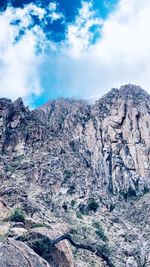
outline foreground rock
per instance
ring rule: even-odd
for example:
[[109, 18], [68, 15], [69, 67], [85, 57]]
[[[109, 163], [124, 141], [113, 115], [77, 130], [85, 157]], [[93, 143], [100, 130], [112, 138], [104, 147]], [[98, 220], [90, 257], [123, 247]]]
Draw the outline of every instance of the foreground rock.
[[40, 257], [31, 249], [25, 244], [21, 242], [17, 241], [14, 241], [9, 239], [5, 239], [3, 242], [0, 242], [0, 267], [14, 267], [12, 266], [19, 267], [51, 267], [45, 260]]
[[57, 244], [53, 247], [51, 248], [49, 241], [57, 237], [61, 236], [61, 231], [59, 231], [53, 228], [54, 229], [49, 229], [42, 227], [43, 228], [38, 228], [31, 230], [18, 239], [21, 240], [26, 243], [30, 247], [37, 253], [49, 262], [52, 267], [57, 267], [55, 266], [64, 267], [75, 267], [74, 259], [72, 253], [72, 251], [68, 242], [69, 241], [62, 241]]

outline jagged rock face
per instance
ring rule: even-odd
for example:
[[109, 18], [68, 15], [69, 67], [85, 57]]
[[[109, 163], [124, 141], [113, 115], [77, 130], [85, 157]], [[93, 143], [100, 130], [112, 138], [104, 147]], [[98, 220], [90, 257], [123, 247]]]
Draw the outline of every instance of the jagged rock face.
[[89, 105], [86, 101], [66, 100], [59, 100], [51, 101], [35, 110], [31, 111], [27, 108], [25, 108], [21, 99], [16, 100], [13, 104], [9, 99], [0, 99], [0, 138], [1, 158], [0, 165], [1, 189], [0, 193], [12, 206], [18, 202], [22, 202], [24, 206], [31, 214], [38, 210], [39, 206], [30, 202], [35, 199], [37, 204], [39, 200], [47, 202], [52, 211], [56, 204], [61, 206], [64, 201], [70, 201], [74, 199], [80, 202], [93, 197], [104, 204], [110, 201], [115, 201], [123, 198], [127, 199], [128, 195], [138, 195], [142, 194], [150, 188], [150, 96], [140, 88], [132, 85], [125, 85], [120, 90], [114, 89], [98, 101], [93, 105]]
[[[102, 133], [100, 142], [101, 146], [101, 151], [99, 154], [100, 169], [104, 163], [104, 177], [107, 177], [106, 183], [113, 194], [117, 194], [121, 192], [127, 192], [130, 187], [137, 191], [144, 191], [144, 188], [149, 187], [150, 169], [150, 153], [149, 149], [150, 145], [150, 97], [143, 91], [139, 88], [135, 88], [132, 86], [124, 86], [119, 91], [113, 90], [104, 98], [106, 111], [100, 124], [100, 128]], [[103, 112], [104, 103], [102, 98], [98, 103], [99, 115]]]

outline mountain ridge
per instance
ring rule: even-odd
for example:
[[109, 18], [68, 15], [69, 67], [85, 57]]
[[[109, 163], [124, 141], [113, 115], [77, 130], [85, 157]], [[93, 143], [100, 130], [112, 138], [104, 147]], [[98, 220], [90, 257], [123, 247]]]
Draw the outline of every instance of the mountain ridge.
[[[110, 222], [118, 217], [125, 221], [126, 226], [129, 230], [132, 224], [130, 216], [135, 218], [134, 226], [136, 230], [138, 246], [142, 237], [145, 248], [148, 242], [143, 231], [141, 236], [139, 227], [136, 223], [140, 213], [142, 225], [150, 225], [149, 219], [143, 213], [148, 214], [149, 210], [147, 206], [150, 188], [150, 108], [150, 96], [138, 86], [126, 85], [119, 90], [113, 89], [93, 105], [81, 100], [67, 100], [63, 99], [51, 101], [32, 111], [25, 107], [21, 98], [13, 102], [4, 98], [0, 100], [0, 178], [0, 195], [9, 207], [19, 206], [31, 217], [37, 220], [44, 218], [44, 222], [56, 221], [56, 226], [60, 220], [70, 225], [80, 224], [82, 229], [87, 215], [92, 227], [95, 216], [99, 218], [108, 235]], [[118, 237], [123, 247], [118, 251], [128, 262], [128, 258], [124, 254], [125, 244], [120, 235]], [[117, 225], [114, 230], [110, 228], [110, 234], [115, 250], [117, 241], [113, 242]], [[120, 230], [123, 234], [126, 230], [118, 220]], [[85, 265], [85, 259], [83, 255], [83, 266], [90, 266], [91, 258], [88, 258], [89, 264]], [[80, 222], [76, 216], [80, 215], [85, 216]], [[131, 250], [134, 246], [134, 239], [128, 249]], [[121, 263], [114, 262], [116, 267], [122, 267]], [[82, 266], [79, 258], [77, 266]], [[94, 266], [106, 266], [97, 264], [97, 259]], [[68, 218], [69, 214], [73, 218]]]

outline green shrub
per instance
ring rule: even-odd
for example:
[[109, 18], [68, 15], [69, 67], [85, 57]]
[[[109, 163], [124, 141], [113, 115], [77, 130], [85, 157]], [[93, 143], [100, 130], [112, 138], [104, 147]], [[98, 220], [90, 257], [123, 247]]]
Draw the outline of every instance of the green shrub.
[[106, 236], [102, 227], [99, 222], [95, 222], [92, 224], [94, 228], [96, 228], [95, 232], [99, 238], [106, 242], [108, 240]]
[[74, 185], [71, 185], [68, 190], [67, 193], [71, 195], [75, 193], [76, 191], [76, 189]]
[[99, 227], [101, 227], [100, 223], [98, 222], [93, 222], [92, 224], [94, 228], [99, 229]]
[[72, 207], [74, 207], [76, 203], [76, 201], [75, 200], [71, 200], [71, 203], [70, 203]]
[[109, 243], [105, 243], [103, 246], [99, 246], [97, 247], [97, 251], [101, 250], [99, 251], [101, 252], [102, 250], [102, 252], [105, 256], [110, 257], [112, 250], [112, 248], [107, 244]]
[[101, 239], [106, 242], [107, 240], [107, 238], [105, 234], [103, 229], [101, 228], [100, 228], [95, 231], [95, 232], [97, 236]]
[[109, 211], [112, 212], [115, 208], [115, 204], [111, 203], [110, 204]]
[[84, 215], [88, 215], [88, 209], [86, 205], [84, 204], [79, 204], [79, 207], [78, 205], [80, 213], [82, 213]]
[[150, 191], [150, 189], [146, 186], [144, 186], [143, 194], [149, 193]]
[[133, 197], [132, 196], [136, 197], [136, 190], [131, 187], [130, 186], [127, 193], [129, 197]]
[[99, 204], [93, 199], [89, 199], [89, 201], [87, 205], [88, 210], [90, 210], [96, 212], [99, 206]]
[[44, 237], [42, 238], [38, 238], [37, 240], [33, 240], [32, 243], [31, 248], [39, 255], [44, 258], [46, 258], [49, 254], [51, 246], [51, 241], [48, 237]]
[[65, 184], [70, 178], [72, 174], [71, 171], [67, 170], [64, 170], [63, 176], [63, 180], [62, 184]]
[[73, 235], [74, 234], [78, 234], [78, 229], [76, 228], [71, 228], [69, 232], [69, 233]]
[[80, 211], [77, 211], [76, 214], [79, 219], [83, 219], [82, 215]]
[[25, 214], [21, 209], [17, 208], [12, 212], [12, 213], [9, 218], [10, 221], [21, 222], [25, 222]]
[[68, 209], [68, 207], [66, 203], [63, 203], [62, 207], [64, 210], [65, 211], [69, 210]]
[[48, 227], [48, 225], [44, 223], [36, 223], [31, 227], [33, 228], [44, 227]]
[[127, 192], [121, 192], [125, 200], [129, 199], [127, 198], [132, 198], [137, 196], [136, 192], [135, 188], [134, 190], [131, 186], [129, 187]]

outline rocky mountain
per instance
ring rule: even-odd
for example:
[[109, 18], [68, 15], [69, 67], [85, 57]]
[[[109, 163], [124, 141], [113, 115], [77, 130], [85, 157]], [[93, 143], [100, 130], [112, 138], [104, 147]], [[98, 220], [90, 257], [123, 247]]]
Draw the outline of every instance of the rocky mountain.
[[[27, 221], [37, 222], [46, 224], [45, 235], [50, 235], [50, 239], [69, 231], [76, 240], [88, 243], [98, 242], [107, 248], [106, 252], [114, 267], [150, 266], [150, 234], [149, 230], [150, 222], [150, 208], [149, 204], [150, 194], [150, 95], [138, 86], [126, 85], [119, 89], [114, 89], [92, 105], [88, 101], [69, 99], [52, 100], [34, 110], [29, 110], [20, 98], [14, 102], [4, 98], [0, 99], [0, 180], [1, 214], [5, 214], [1, 219], [1, 228], [6, 229], [0, 248], [0, 254], [6, 245], [12, 247], [14, 242], [19, 242], [24, 246], [23, 242], [14, 240], [15, 234], [11, 236], [9, 232], [14, 232], [12, 223], [4, 222], [7, 214], [5, 208], [12, 210], [16, 207], [20, 207], [27, 215]], [[69, 255], [69, 260], [61, 265], [63, 255], [59, 255], [60, 261], [54, 264], [56, 253], [48, 261], [44, 256], [44, 261], [52, 266], [60, 266], [64, 267], [75, 266], [110, 266], [108, 262], [87, 251], [73, 249], [74, 260], [68, 241], [61, 241], [64, 253]], [[26, 231], [33, 232], [32, 228], [24, 227]], [[37, 253], [37, 262], [41, 255]], [[27, 246], [24, 253], [29, 253]], [[0, 266], [5, 266], [0, 259]], [[29, 242], [30, 250], [34, 249]], [[37, 227], [36, 231], [44, 231]]]

